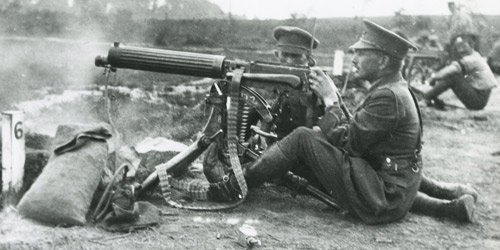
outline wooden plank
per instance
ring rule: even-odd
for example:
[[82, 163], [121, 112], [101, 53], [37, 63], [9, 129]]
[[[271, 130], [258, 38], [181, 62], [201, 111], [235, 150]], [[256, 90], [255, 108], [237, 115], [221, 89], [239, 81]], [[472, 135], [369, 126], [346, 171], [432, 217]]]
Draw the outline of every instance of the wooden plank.
[[1, 190], [5, 200], [6, 201], [12, 200], [8, 198], [9, 193], [15, 194], [21, 190], [24, 173], [25, 155], [25, 133], [23, 124], [24, 114], [22, 111], [6, 111], [2, 113], [2, 181]]
[[341, 50], [336, 50], [334, 55], [333, 70], [333, 75], [335, 76], [339, 76], [343, 75], [344, 63], [344, 52]]

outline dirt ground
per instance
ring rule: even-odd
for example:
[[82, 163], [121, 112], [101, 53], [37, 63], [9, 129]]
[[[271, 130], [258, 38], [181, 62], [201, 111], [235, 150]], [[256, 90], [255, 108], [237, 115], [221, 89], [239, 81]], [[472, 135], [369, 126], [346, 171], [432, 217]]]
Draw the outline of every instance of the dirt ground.
[[48, 227], [20, 217], [13, 206], [5, 208], [0, 213], [0, 249], [207, 249], [245, 249], [237, 243], [237, 229], [245, 223], [255, 226], [262, 244], [255, 249], [500, 249], [500, 203], [498, 196], [500, 188], [500, 86], [493, 90], [488, 107], [482, 111], [468, 111], [449, 92], [444, 99], [455, 106], [448, 106], [448, 111], [440, 111], [430, 108], [423, 108], [424, 126], [424, 170], [427, 175], [446, 181], [468, 183], [481, 192], [476, 207], [476, 223], [466, 224], [446, 219], [429, 217], [410, 213], [400, 222], [384, 225], [370, 226], [329, 208], [322, 203], [308, 196], [291, 197], [288, 191], [281, 187], [261, 188], [252, 190], [242, 205], [230, 211], [220, 212], [196, 212], [170, 208], [161, 200], [155, 200], [163, 212], [161, 226], [126, 234], [106, 232], [93, 225], [72, 228]]

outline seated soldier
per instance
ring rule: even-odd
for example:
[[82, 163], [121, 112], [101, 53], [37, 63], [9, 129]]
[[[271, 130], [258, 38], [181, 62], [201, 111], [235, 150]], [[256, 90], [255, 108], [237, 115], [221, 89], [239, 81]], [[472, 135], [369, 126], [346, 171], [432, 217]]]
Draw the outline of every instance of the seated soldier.
[[475, 39], [473, 35], [459, 35], [452, 40], [452, 46], [457, 55], [456, 59], [433, 75], [429, 82], [433, 89], [421, 93], [429, 106], [433, 106], [439, 109], [444, 109], [444, 102], [437, 97], [450, 88], [462, 103], [470, 110], [482, 110], [486, 105], [489, 99], [491, 93], [491, 89], [496, 86], [496, 80], [487, 63], [480, 54], [473, 49]]
[[[312, 50], [317, 48], [320, 43], [318, 39], [312, 37], [310, 33], [305, 30], [298, 27], [290, 26], [279, 26], [273, 29], [272, 35], [276, 42], [276, 49], [274, 53], [276, 59], [280, 64], [298, 67], [309, 67], [314, 66], [316, 62], [313, 57]], [[276, 114], [278, 118], [273, 121], [276, 128], [274, 131], [280, 139], [295, 129], [298, 125], [290, 117], [305, 111], [298, 100], [288, 96], [284, 96], [273, 103], [271, 108], [272, 112]], [[220, 165], [219, 158], [218, 145], [213, 144], [207, 150], [204, 161], [204, 169], [205, 175], [210, 182], [215, 183], [221, 180], [220, 173], [225, 171], [219, 169]], [[253, 108], [249, 113], [247, 128], [258, 123], [260, 118], [259, 114]], [[270, 93], [263, 93], [259, 89], [258, 91], [265, 95]]]

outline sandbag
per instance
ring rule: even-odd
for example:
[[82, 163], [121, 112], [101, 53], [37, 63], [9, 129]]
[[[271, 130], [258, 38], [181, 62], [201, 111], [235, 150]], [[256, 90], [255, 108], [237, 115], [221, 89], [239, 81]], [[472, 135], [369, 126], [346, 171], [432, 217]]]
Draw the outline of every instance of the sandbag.
[[54, 141], [55, 147], [44, 170], [22, 198], [17, 207], [18, 211], [22, 216], [53, 225], [67, 226], [82, 225], [86, 223], [86, 216], [94, 193], [98, 186], [107, 161], [108, 151], [107, 139], [111, 138], [111, 127], [107, 124], [81, 125], [62, 125], [58, 127]]

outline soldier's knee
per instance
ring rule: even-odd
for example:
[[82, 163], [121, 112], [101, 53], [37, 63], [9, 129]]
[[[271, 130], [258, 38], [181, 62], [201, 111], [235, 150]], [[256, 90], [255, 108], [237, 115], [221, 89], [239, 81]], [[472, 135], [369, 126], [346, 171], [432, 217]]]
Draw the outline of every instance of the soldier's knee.
[[297, 128], [289, 135], [293, 136], [291, 135], [298, 137], [307, 137], [305, 138], [311, 137], [314, 131], [312, 129], [305, 127], [302, 126]]

